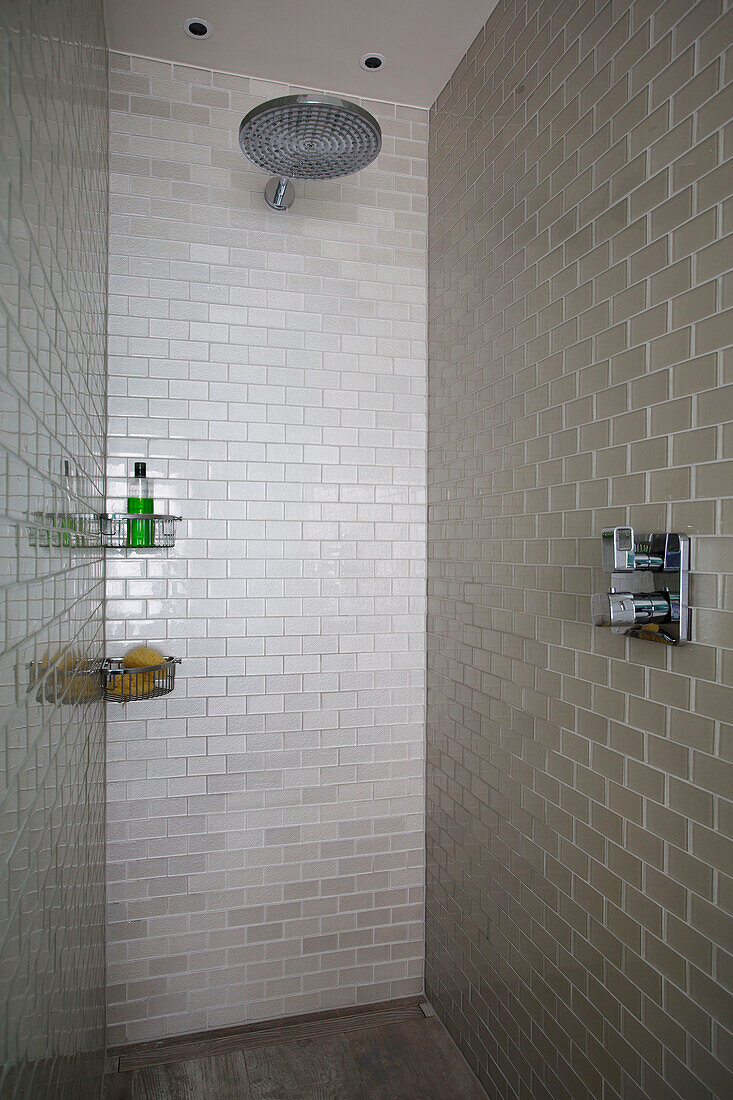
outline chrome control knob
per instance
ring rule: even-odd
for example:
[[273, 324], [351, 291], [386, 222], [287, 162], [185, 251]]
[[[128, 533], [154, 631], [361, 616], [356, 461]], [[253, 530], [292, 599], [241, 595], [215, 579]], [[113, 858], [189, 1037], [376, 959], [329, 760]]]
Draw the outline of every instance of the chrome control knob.
[[633, 594], [629, 593], [604, 592], [594, 594], [591, 598], [591, 612], [593, 621], [596, 626], [610, 626], [613, 630], [618, 628], [622, 631], [634, 626], [636, 621], [636, 608]]
[[595, 593], [591, 599], [591, 613], [594, 624], [598, 626], [610, 626], [613, 632], [624, 633], [635, 626], [639, 626], [654, 622], [679, 621], [679, 599], [664, 592], [658, 592], [646, 594], [634, 594], [627, 592], [616, 592], [612, 590], [606, 593]]

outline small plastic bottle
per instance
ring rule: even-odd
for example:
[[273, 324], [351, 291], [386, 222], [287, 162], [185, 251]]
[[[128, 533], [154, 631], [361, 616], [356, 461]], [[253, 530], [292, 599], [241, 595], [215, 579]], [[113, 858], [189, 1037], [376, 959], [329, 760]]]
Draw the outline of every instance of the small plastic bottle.
[[64, 460], [63, 467], [63, 480], [64, 508], [59, 518], [59, 525], [64, 531], [62, 538], [62, 544], [67, 547], [76, 545], [75, 535], [68, 533], [76, 531], [76, 521], [74, 515], [70, 490], [73, 484], [69, 460]]
[[[128, 515], [150, 515], [154, 514], [153, 483], [146, 475], [146, 462], [136, 462], [134, 468], [134, 477], [128, 478], [128, 488], [127, 507]], [[150, 519], [127, 519], [127, 546], [132, 547], [149, 547], [153, 545], [153, 531], [154, 521]]]

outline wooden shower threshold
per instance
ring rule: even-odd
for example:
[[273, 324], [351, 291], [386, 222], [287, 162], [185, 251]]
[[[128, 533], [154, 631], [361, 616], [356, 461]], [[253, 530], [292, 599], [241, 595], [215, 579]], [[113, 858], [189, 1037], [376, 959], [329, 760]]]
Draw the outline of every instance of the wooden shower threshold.
[[415, 1020], [434, 1015], [434, 1011], [421, 995], [360, 1006], [353, 1006], [243, 1025], [182, 1035], [110, 1048], [107, 1061], [107, 1073], [126, 1072], [152, 1066], [235, 1052], [278, 1043], [293, 1042]]

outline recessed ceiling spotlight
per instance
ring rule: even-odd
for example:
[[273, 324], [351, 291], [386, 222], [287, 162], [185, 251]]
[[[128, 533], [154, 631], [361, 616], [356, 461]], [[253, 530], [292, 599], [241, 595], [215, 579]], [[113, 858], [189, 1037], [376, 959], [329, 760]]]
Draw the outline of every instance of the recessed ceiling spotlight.
[[207, 20], [197, 17], [187, 19], [184, 23], [184, 29], [186, 34], [192, 38], [201, 39], [209, 37], [211, 33], [211, 26]]
[[371, 52], [364, 55], [361, 59], [360, 64], [362, 68], [367, 71], [376, 71], [382, 68], [385, 62], [385, 56], [379, 53]]

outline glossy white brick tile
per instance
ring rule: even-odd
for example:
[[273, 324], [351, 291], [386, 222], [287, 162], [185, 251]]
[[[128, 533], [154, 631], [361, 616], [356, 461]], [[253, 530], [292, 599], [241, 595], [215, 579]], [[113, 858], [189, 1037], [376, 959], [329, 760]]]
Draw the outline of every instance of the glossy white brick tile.
[[296, 183], [296, 205], [284, 216], [269, 212], [261, 195], [266, 177], [243, 158], [236, 143], [239, 120], [257, 101], [288, 92], [279, 85], [113, 54], [110, 334], [110, 503], [121, 503], [131, 462], [146, 457], [158, 505], [185, 516], [175, 550], [108, 555], [109, 641], [115, 653], [142, 639], [184, 659], [173, 696], [109, 713], [110, 1040], [117, 1042], [419, 992], [422, 984], [426, 347], [425, 342], [426, 112], [372, 103], [385, 132], [385, 151], [374, 166], [342, 181]]

